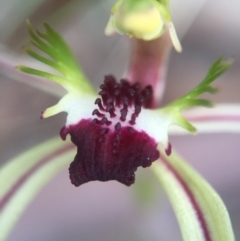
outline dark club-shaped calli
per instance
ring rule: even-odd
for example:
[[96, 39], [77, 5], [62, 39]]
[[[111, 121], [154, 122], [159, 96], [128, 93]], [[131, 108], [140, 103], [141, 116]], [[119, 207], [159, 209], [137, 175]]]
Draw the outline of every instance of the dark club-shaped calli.
[[76, 186], [94, 180], [105, 181], [116, 180], [128, 186], [134, 183], [135, 178], [134, 173], [139, 166], [146, 167], [159, 158], [159, 152], [156, 145], [160, 144], [164, 147], [166, 154], [170, 155], [171, 151], [171, 146], [168, 140], [168, 127], [171, 125], [177, 125], [185, 129], [190, 132], [195, 132], [195, 128], [181, 115], [180, 111], [187, 108], [195, 106], [211, 106], [211, 101], [196, 98], [201, 94], [205, 92], [214, 93], [216, 89], [209, 85], [220, 75], [227, 70], [231, 62], [227, 61], [218, 60], [212, 65], [203, 81], [194, 89], [182, 97], [163, 108], [159, 109], [150, 109], [152, 101], [152, 86], [141, 86], [137, 83], [131, 84], [124, 78], [118, 83], [113, 76], [106, 76], [104, 82], [100, 87], [99, 98], [78, 66], [74, 57], [68, 47], [59, 34], [54, 31], [49, 25], [45, 24], [46, 33], [42, 33], [38, 31], [34, 32], [28, 21], [28, 28], [32, 44], [41, 51], [50, 56], [51, 60], [46, 58], [27, 48], [26, 52], [36, 59], [54, 68], [60, 72], [62, 76], [59, 76], [23, 66], [18, 67], [21, 71], [47, 78], [56, 82], [63, 86], [68, 92], [57, 104], [43, 111], [42, 118], [48, 117], [63, 111], [67, 112], [67, 120], [65, 125], [60, 132], [61, 137], [65, 140], [67, 134], [70, 134], [72, 142], [77, 146], [78, 150], [74, 160], [70, 165], [69, 169], [71, 182]]

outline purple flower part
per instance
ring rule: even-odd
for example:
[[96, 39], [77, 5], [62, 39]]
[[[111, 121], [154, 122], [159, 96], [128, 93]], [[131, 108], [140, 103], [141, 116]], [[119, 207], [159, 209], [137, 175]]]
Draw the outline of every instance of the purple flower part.
[[155, 107], [159, 106], [160, 101], [163, 96], [165, 87], [166, 79], [166, 69], [168, 62], [168, 57], [171, 47], [171, 42], [168, 31], [159, 38], [151, 41], [146, 41], [134, 38], [132, 40], [132, 44], [130, 60], [126, 76], [130, 83], [139, 82], [142, 86], [147, 85], [151, 85], [153, 88], [153, 99], [151, 107]]
[[103, 181], [116, 180], [128, 186], [134, 183], [135, 179], [135, 172], [139, 166], [146, 167], [150, 166], [152, 162], [159, 158], [159, 152], [156, 148], [158, 143], [145, 132], [136, 128], [138, 119], [142, 108], [150, 106], [153, 99], [151, 85], [141, 89], [139, 84], [130, 85], [127, 80], [122, 80], [118, 84], [113, 76], [107, 76], [101, 86], [99, 94], [102, 97], [96, 99], [95, 104], [98, 108], [94, 109], [92, 115], [97, 117], [89, 118], [83, 118], [76, 124], [70, 125], [61, 129], [60, 134], [64, 141], [67, 134], [70, 134], [72, 142], [78, 147], [77, 154], [69, 169], [71, 182], [76, 186], [80, 185], [87, 182], [96, 180]]
[[78, 147], [77, 154], [74, 160], [70, 165], [69, 170], [71, 182], [76, 186], [78, 186], [84, 183], [95, 180], [102, 181], [116, 180], [128, 186], [134, 183], [135, 179], [135, 172], [139, 166], [146, 167], [150, 166], [152, 162], [159, 158], [159, 153], [156, 149], [157, 143], [145, 133], [136, 131], [131, 127], [122, 127], [116, 126], [115, 130], [111, 130], [99, 124], [94, 123], [90, 120], [81, 120], [78, 124], [69, 128], [69, 134], [70, 132], [72, 142]]

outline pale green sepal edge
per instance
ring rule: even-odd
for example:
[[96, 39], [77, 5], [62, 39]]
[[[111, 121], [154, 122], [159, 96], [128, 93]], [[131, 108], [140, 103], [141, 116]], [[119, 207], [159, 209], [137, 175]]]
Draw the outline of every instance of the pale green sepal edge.
[[212, 86], [211, 87], [211, 83], [228, 70], [228, 68], [232, 65], [233, 61], [232, 59], [225, 60], [221, 57], [211, 65], [203, 81], [192, 90], [185, 95], [172, 102], [163, 108], [158, 110], [162, 112], [169, 116], [171, 116], [173, 124], [177, 124], [188, 131], [192, 133], [196, 133], [195, 127], [182, 116], [181, 111], [185, 109], [194, 107], [198, 106], [211, 107], [214, 106], [210, 100], [196, 98], [200, 95], [204, 93], [208, 93], [213, 94], [218, 90]]
[[[191, 167], [181, 158], [176, 153], [172, 153], [170, 156], [166, 156], [164, 151], [161, 149], [161, 155], [182, 178], [188, 186], [195, 198], [205, 218], [211, 234], [212, 241], [234, 241], [235, 239], [229, 215], [223, 202], [220, 197], [212, 187]], [[184, 190], [179, 182], [172, 172], [171, 172], [163, 161], [157, 160], [151, 167], [151, 169], [155, 174], [168, 196], [172, 205], [178, 221], [184, 241], [205, 241], [201, 228], [200, 228], [198, 219]]]
[[[58, 137], [57, 136], [56, 138], [49, 140], [38, 145], [22, 153], [16, 157], [12, 159], [8, 160], [6, 164], [1, 167], [0, 172], [1, 180], [4, 180], [4, 182], [0, 182], [0, 198], [2, 198], [20, 178], [23, 175], [30, 169], [40, 160], [47, 156], [48, 156], [56, 150], [62, 148], [66, 146], [66, 144], [70, 145], [70, 142], [64, 142]], [[7, 183], [8, 185], [5, 184]]]
[[61, 74], [59, 75], [49, 73], [25, 66], [16, 66], [21, 71], [30, 74], [46, 78], [59, 84], [63, 87], [69, 92], [74, 92], [76, 91], [84, 93], [95, 94], [95, 90], [94, 89], [78, 64], [77, 61], [69, 47], [62, 37], [46, 23], [44, 23], [45, 33], [41, 32], [37, 30], [35, 32], [28, 20], [27, 21], [27, 26], [28, 32], [30, 36], [30, 43], [44, 55], [46, 55], [50, 58], [47, 58], [28, 48], [25, 48], [25, 50], [30, 56], [34, 58], [40, 62], [45, 64], [49, 66], [58, 71]]
[[[0, 214], [0, 225], [1, 223], [0, 241], [4, 241], [17, 221], [28, 205], [42, 188], [56, 175], [63, 169], [66, 168], [74, 157], [76, 151], [75, 148], [70, 148], [64, 152], [55, 156], [42, 166], [28, 178], [18, 190], [14, 194], [9, 201], [4, 207]], [[1, 193], [0, 198], [1, 200], [7, 192], [18, 180], [23, 175], [41, 160], [45, 157], [49, 155], [70, 145], [70, 141], [63, 142], [57, 137], [40, 145], [35, 147], [29, 151], [22, 154], [18, 157], [12, 160], [1, 169], [1, 176], [0, 189]]]

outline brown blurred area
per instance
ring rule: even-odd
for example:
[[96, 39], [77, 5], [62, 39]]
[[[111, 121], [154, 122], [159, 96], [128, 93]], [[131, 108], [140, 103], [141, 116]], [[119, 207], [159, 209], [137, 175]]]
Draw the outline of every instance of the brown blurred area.
[[[120, 78], [124, 72], [129, 54], [130, 42], [127, 37], [114, 36], [110, 37], [104, 36], [104, 29], [109, 17], [110, 9], [114, 2], [113, 0], [36, 0], [32, 1], [24, 0], [0, 0], [0, 87], [0, 164], [41, 142], [57, 135], [65, 120], [65, 114], [61, 114], [45, 120], [40, 120], [40, 111], [56, 103], [59, 98], [36, 88], [32, 86], [37, 79], [19, 73], [14, 69], [15, 65], [21, 64], [36, 65], [35, 61], [22, 52], [22, 47], [26, 45], [28, 40], [25, 25], [25, 19], [29, 18], [34, 27], [42, 29], [41, 22], [47, 22], [63, 35], [64, 39], [69, 43], [86, 74], [96, 87], [103, 79], [104, 75], [111, 73]], [[114, 182], [104, 183], [90, 183], [76, 189], [69, 184], [67, 169], [52, 181], [36, 198], [22, 217], [9, 237], [8, 241], [43, 240], [73, 241], [81, 240], [85, 241], [136, 240], [181, 240], [180, 232], [170, 205], [162, 191], [148, 170], [138, 171], [136, 187], [127, 188]], [[220, 56], [231, 57], [235, 58], [235, 63], [227, 73], [217, 80], [215, 84], [219, 89], [219, 93], [208, 97], [218, 103], [239, 103], [240, 81], [240, 33], [239, 29], [240, 21], [240, 2], [236, 0], [230, 2], [219, 0], [206, 1], [198, 0], [193, 2], [186, 0], [182, 1], [172, 1], [173, 15], [177, 30], [182, 39], [183, 53], [179, 54], [173, 50], [170, 57], [167, 77], [166, 90], [162, 101], [162, 105], [184, 94], [198, 83], [204, 76], [209, 66]], [[221, 195], [229, 211], [234, 228], [236, 240], [240, 240], [240, 232], [238, 228], [240, 224], [240, 134], [205, 134], [195, 137], [191, 136], [171, 137], [173, 147], [194, 166], [214, 187]], [[142, 203], [136, 198], [141, 180], [152, 183], [146, 188], [152, 188], [153, 193], [147, 203]], [[52, 89], [52, 85], [45, 84], [44, 88]], [[60, 93], [65, 93], [56, 86]]]

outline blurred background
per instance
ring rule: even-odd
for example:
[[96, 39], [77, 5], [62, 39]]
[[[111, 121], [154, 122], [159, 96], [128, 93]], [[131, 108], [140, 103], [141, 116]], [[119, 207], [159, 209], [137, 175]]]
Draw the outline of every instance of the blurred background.
[[[22, 49], [28, 42], [25, 20], [29, 19], [35, 27], [42, 29], [41, 23], [47, 22], [60, 33], [72, 48], [86, 74], [96, 86], [103, 80], [103, 76], [110, 73], [118, 77], [122, 76], [129, 56], [130, 42], [128, 38], [119, 36], [105, 37], [103, 31], [108, 20], [113, 0], [0, 0], [0, 114], [0, 164], [41, 142], [57, 135], [65, 120], [65, 115], [61, 114], [43, 121], [39, 117], [42, 110], [56, 103], [59, 98], [51, 94], [52, 87], [57, 88], [59, 95], [65, 91], [46, 81], [22, 74], [16, 71], [14, 66], [24, 64], [36, 67], [36, 62], [24, 53]], [[129, 188], [112, 181], [107, 183], [92, 182], [75, 189], [70, 183], [67, 169], [61, 173], [42, 190], [25, 212], [10, 235], [7, 241], [45, 240], [97, 241], [150, 240], [154, 241], [181, 240], [180, 232], [172, 210], [165, 195], [150, 171], [139, 169], [136, 178], [136, 184]], [[240, 103], [240, 46], [240, 1], [236, 0], [229, 2], [221, 0], [198, 0], [194, 1], [186, 0], [179, 1], [173, 0], [172, 5], [173, 18], [183, 46], [183, 53], [179, 54], [173, 50], [170, 57], [166, 88], [162, 103], [165, 104], [190, 90], [203, 78], [209, 66], [220, 56], [236, 58], [232, 68], [214, 84], [221, 90], [210, 98], [219, 103]], [[208, 180], [221, 196], [229, 211], [237, 240], [240, 240], [240, 171], [240, 134], [204, 134], [196, 137], [190, 136], [171, 137], [172, 146]]]

